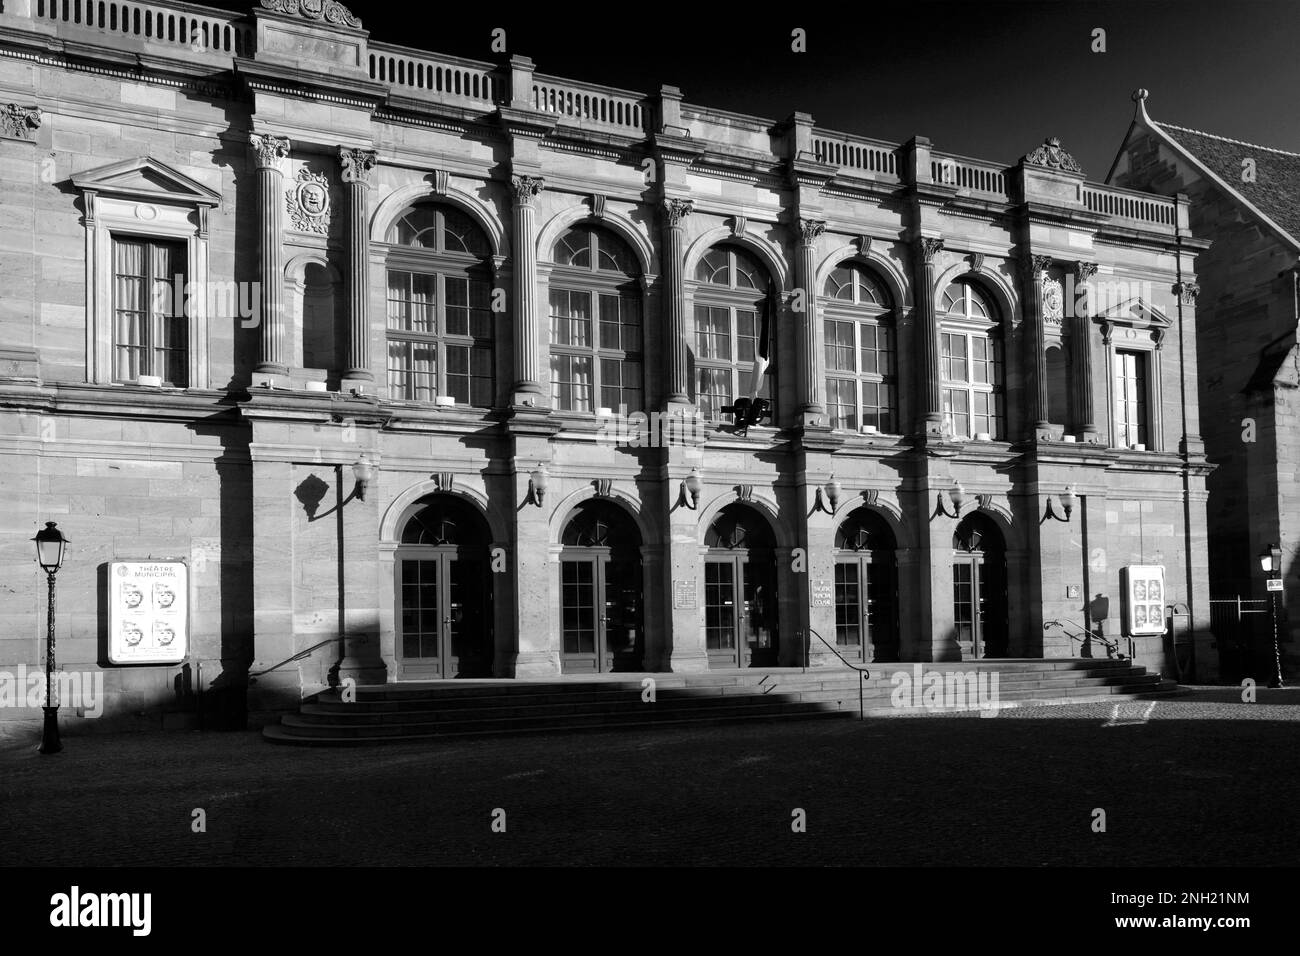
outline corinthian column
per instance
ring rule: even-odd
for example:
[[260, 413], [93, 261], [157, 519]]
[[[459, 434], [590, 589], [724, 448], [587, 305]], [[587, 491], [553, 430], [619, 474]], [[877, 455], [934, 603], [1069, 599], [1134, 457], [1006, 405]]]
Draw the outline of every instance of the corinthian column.
[[664, 255], [663, 270], [665, 281], [665, 298], [670, 357], [669, 368], [670, 373], [668, 403], [689, 403], [688, 358], [685, 315], [684, 262], [685, 229], [682, 221], [693, 211], [693, 200], [666, 198], [664, 202]]
[[259, 314], [261, 329], [261, 350], [256, 372], [285, 375], [288, 371], [284, 355], [283, 282], [284, 260], [282, 242], [282, 214], [284, 203], [284, 189], [281, 162], [289, 155], [290, 145], [288, 138], [254, 134], [249, 137], [255, 160], [258, 195], [259, 221]]
[[799, 351], [800, 385], [800, 410], [807, 419], [825, 415], [825, 382], [819, 370], [824, 336], [819, 317], [816, 277], [815, 243], [827, 224], [821, 220], [799, 219], [801, 235], [796, 263], [796, 283], [803, 291], [803, 309], [799, 321], [801, 325], [797, 338]]
[[1043, 287], [1053, 260], [1050, 256], [1031, 254], [1025, 260], [1029, 269], [1028, 324], [1034, 382], [1031, 407], [1034, 437], [1041, 439], [1050, 437], [1049, 404], [1046, 362], [1043, 295]]
[[513, 404], [537, 405], [542, 393], [539, 348], [540, 329], [536, 295], [537, 267], [535, 244], [535, 199], [545, 183], [541, 177], [514, 176], [512, 180], [515, 200], [513, 210], [514, 274], [514, 314], [515, 318], [514, 345], [515, 382]]
[[1076, 291], [1073, 304], [1075, 372], [1075, 420], [1080, 433], [1079, 440], [1085, 443], [1096, 443], [1098, 439], [1098, 430], [1096, 426], [1093, 391], [1091, 340], [1090, 295], [1085, 299], [1079, 292], [1097, 271], [1098, 265], [1079, 260], [1076, 264]]
[[916, 430], [923, 435], [937, 437], [942, 434], [943, 419], [941, 378], [939, 363], [939, 331], [934, 300], [934, 286], [936, 278], [936, 257], [944, 245], [941, 237], [920, 237], [917, 248], [917, 260], [921, 266], [915, 295], [917, 320], [916, 325], [919, 342], [923, 384], [920, 406], [921, 416]]
[[368, 314], [369, 292], [368, 272], [369, 246], [368, 233], [369, 211], [369, 192], [377, 154], [374, 150], [340, 147], [339, 152], [342, 180], [345, 185], [347, 213], [346, 249], [346, 268], [345, 282], [349, 328], [348, 349], [343, 379], [358, 381], [373, 381], [373, 375], [369, 368], [369, 333]]

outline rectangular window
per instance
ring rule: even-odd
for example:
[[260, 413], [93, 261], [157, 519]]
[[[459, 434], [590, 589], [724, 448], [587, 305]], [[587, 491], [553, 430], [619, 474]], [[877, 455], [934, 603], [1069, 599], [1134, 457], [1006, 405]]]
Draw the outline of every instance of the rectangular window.
[[850, 379], [840, 379], [832, 378], [827, 380], [827, 409], [831, 419], [831, 428], [855, 431], [858, 429], [857, 414], [857, 381]]
[[854, 362], [854, 323], [845, 321], [825, 320], [825, 347], [827, 371], [857, 372]]
[[729, 309], [697, 306], [695, 311], [697, 359], [730, 361], [732, 357], [730, 334], [730, 316]]
[[552, 403], [556, 409], [591, 414], [601, 406], [617, 413], [623, 407], [629, 412], [641, 411], [643, 406], [642, 325], [640, 302], [636, 296], [562, 289], [552, 289], [551, 294]]
[[1115, 379], [1114, 383], [1116, 444], [1126, 448], [1139, 444], [1148, 447], [1148, 355], [1144, 352], [1117, 350], [1114, 358]]
[[585, 413], [593, 413], [591, 372], [592, 362], [591, 357], [556, 353], [552, 352], [551, 360], [552, 397], [556, 407], [561, 409]]
[[113, 239], [114, 296], [114, 381], [135, 383], [141, 375], [159, 376], [165, 384], [180, 387], [188, 385], [188, 330], [185, 309], [187, 291], [185, 243]]
[[452, 396], [458, 404], [489, 408], [493, 403], [493, 320], [489, 305], [491, 290], [489, 282], [471, 277], [391, 270], [387, 272], [388, 383], [390, 398], [401, 401], [432, 402], [439, 395]]
[[995, 439], [1000, 438], [1002, 429], [1002, 361], [1000, 340], [981, 331], [955, 331], [941, 333], [940, 363], [943, 385], [943, 415], [954, 437], [971, 438], [984, 433]]
[[951, 432], [954, 436], [971, 436], [969, 399], [971, 394], [965, 389], [944, 388], [943, 393], [943, 411], [944, 419], [949, 425]]

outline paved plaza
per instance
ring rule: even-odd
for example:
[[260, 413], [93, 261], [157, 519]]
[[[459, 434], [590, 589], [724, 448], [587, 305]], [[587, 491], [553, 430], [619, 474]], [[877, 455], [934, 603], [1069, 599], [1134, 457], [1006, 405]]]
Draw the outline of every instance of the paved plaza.
[[[0, 740], [0, 854], [5, 865], [348, 865], [729, 864], [752, 865], [1292, 865], [1300, 856], [1300, 834], [1290, 822], [1300, 801], [1295, 746], [1300, 727], [1300, 690], [1260, 691], [1258, 704], [1242, 704], [1233, 689], [1203, 689], [1177, 699], [1025, 708], [986, 718], [968, 715], [657, 728], [321, 749], [273, 746], [253, 732], [66, 735], [63, 754], [41, 758], [30, 740]], [[191, 832], [192, 812], [205, 810], [206, 833]], [[1091, 830], [1095, 807], [1106, 813], [1106, 833]], [[806, 833], [791, 828], [796, 808], [806, 814]], [[494, 810], [504, 810], [505, 832], [493, 832]]]

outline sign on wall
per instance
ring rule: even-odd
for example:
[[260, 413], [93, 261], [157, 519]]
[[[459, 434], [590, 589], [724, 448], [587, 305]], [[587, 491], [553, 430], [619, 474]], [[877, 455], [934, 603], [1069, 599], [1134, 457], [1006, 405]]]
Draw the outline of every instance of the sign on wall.
[[695, 609], [697, 605], [696, 582], [684, 580], [673, 580], [673, 608], [678, 609]]
[[1164, 566], [1135, 566], [1122, 567], [1121, 574], [1123, 588], [1125, 633], [1131, 636], [1154, 635], [1164, 634], [1166, 627], [1164, 613], [1165, 599]]
[[187, 653], [187, 567], [181, 561], [157, 561], [153, 562], [114, 562], [109, 564], [109, 616], [108, 661], [113, 664], [158, 664], [183, 662]]
[[823, 580], [812, 581], [810, 588], [810, 603], [812, 607], [834, 607], [834, 595], [833, 586], [830, 582]]

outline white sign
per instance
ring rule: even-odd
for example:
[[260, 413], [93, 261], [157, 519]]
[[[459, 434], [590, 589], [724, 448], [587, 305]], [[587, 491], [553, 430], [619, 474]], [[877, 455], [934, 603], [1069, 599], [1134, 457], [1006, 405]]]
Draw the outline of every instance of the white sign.
[[1281, 578], [1271, 578], [1266, 581], [1266, 590], [1271, 592], [1274, 591], [1284, 591], [1283, 582]]
[[111, 664], [154, 664], [183, 662], [187, 653], [187, 567], [180, 561], [114, 562], [109, 565], [109, 620], [108, 659]]
[[1124, 588], [1124, 622], [1126, 633], [1132, 636], [1164, 634], [1166, 628], [1164, 609], [1165, 601], [1164, 566], [1129, 566], [1121, 569]]

